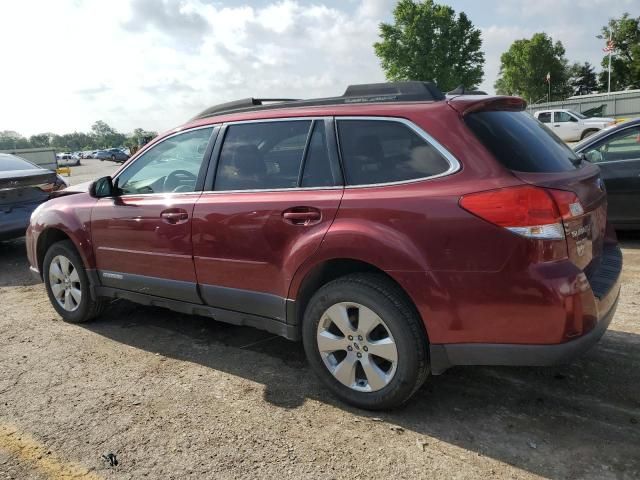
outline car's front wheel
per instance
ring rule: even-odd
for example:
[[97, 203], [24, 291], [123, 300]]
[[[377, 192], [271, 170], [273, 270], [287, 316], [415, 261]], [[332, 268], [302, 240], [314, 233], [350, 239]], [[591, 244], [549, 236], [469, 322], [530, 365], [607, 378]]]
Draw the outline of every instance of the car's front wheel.
[[427, 342], [418, 314], [397, 285], [383, 275], [371, 274], [353, 274], [333, 281], [322, 287], [311, 299], [305, 312], [303, 327], [303, 338], [306, 355], [313, 369], [323, 381], [340, 399], [357, 407], [368, 409], [387, 409], [403, 405], [424, 382], [429, 373]]
[[88, 278], [83, 263], [72, 242], [67, 240], [55, 243], [47, 250], [43, 263], [43, 276], [48, 296], [54, 308], [64, 320], [73, 323], [80, 323], [93, 319], [101, 313], [105, 305], [105, 300], [91, 298]]

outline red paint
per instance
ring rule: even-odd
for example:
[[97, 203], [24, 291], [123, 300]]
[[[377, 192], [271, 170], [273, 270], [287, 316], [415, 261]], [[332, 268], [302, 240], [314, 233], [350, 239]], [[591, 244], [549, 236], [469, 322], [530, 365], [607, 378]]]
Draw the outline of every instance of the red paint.
[[[604, 242], [616, 242], [606, 223], [606, 198], [592, 183], [598, 168], [586, 167], [570, 174], [515, 174], [501, 167], [461, 120], [461, 113], [479, 108], [522, 108], [522, 101], [482, 99], [462, 99], [451, 102], [348, 105], [281, 109], [231, 114], [192, 122], [167, 134], [197, 126], [239, 120], [332, 115], [392, 116], [407, 118], [427, 131], [461, 162], [461, 171], [446, 177], [392, 186], [261, 192], [181, 194], [95, 200], [84, 193], [48, 201], [28, 231], [27, 249], [31, 264], [37, 267], [36, 246], [41, 232], [50, 228], [63, 230], [77, 246], [87, 267], [263, 292], [296, 300], [302, 280], [317, 266], [332, 259], [354, 259], [372, 264], [395, 279], [415, 303], [432, 343], [486, 342], [494, 343], [555, 344], [588, 332], [602, 313], [582, 271], [597, 258]], [[466, 194], [527, 184], [574, 191], [587, 213], [568, 227], [571, 231], [592, 221], [598, 227], [585, 234], [587, 252], [579, 255], [576, 239], [551, 242], [525, 239], [460, 208], [460, 198]], [[187, 212], [190, 222], [168, 224], [167, 213]], [[162, 135], [143, 150], [162, 140]]]

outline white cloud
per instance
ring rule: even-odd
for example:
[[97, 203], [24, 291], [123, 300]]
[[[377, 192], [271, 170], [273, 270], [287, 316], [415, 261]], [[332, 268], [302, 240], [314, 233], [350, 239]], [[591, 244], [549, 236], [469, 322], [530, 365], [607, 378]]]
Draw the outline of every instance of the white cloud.
[[[92, 0], [41, 3], [25, 0], [9, 7], [4, 2], [0, 12], [9, 27], [0, 29], [0, 42], [20, 45], [4, 59], [11, 68], [12, 75], [0, 77], [0, 129], [14, 129], [26, 134], [47, 131], [87, 130], [93, 121], [101, 118], [124, 132], [138, 126], [163, 130], [181, 123], [209, 105], [249, 96], [280, 97], [306, 97], [340, 94], [348, 84], [384, 80], [371, 44], [377, 39], [378, 16], [390, 1], [363, 1], [355, 13], [319, 4], [303, 6], [295, 0], [277, 1], [262, 8], [246, 6], [218, 7], [200, 0], [119, 0], [107, 2]], [[36, 7], [42, 13], [36, 17], [31, 14]]]
[[[252, 7], [249, 0], [166, 0], [63, 0], [52, 1], [22, 0], [0, 2], [0, 43], [3, 47], [0, 81], [0, 130], [13, 129], [27, 135], [44, 131], [63, 132], [88, 129], [95, 120], [102, 119], [123, 132], [138, 127], [162, 130], [174, 127], [210, 105], [244, 97], [310, 97], [340, 94], [348, 84], [381, 81], [385, 79], [371, 45], [378, 39], [378, 23], [389, 20], [396, 0], [265, 0]], [[533, 32], [546, 31], [566, 45], [568, 57], [572, 60], [599, 63], [602, 43], [593, 36], [607, 19], [633, 7], [637, 0], [538, 0], [526, 3], [512, 0], [497, 1], [490, 7], [455, 6], [458, 0], [451, 0], [456, 11], [465, 10], [482, 31], [486, 61], [484, 88], [491, 92], [499, 69], [499, 56], [517, 38], [530, 37]]]

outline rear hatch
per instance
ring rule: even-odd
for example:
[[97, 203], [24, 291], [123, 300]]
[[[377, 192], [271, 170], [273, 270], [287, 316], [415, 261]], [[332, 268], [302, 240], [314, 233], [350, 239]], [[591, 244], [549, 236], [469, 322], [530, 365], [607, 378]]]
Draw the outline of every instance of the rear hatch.
[[[597, 268], [604, 249], [606, 226], [606, 196], [598, 167], [584, 161], [551, 131], [523, 110], [525, 104], [521, 99], [493, 97], [494, 101], [483, 101], [481, 105], [461, 102], [462, 110], [466, 124], [499, 162], [515, 176], [526, 183], [544, 189], [557, 199], [563, 196], [569, 198], [565, 205], [557, 204], [560, 210], [568, 210], [562, 216], [569, 259], [589, 276], [588, 272]], [[574, 195], [568, 196], [561, 192], [570, 192]]]
[[44, 202], [49, 196], [52, 191], [57, 190], [61, 186], [56, 174], [54, 172], [42, 169], [30, 169], [27, 170], [0, 171], [0, 211], [9, 211], [14, 208], [24, 205]]

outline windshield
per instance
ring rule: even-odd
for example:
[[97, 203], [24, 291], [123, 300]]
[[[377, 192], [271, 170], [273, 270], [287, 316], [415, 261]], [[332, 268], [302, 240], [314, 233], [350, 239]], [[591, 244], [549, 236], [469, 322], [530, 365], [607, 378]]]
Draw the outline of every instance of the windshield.
[[578, 112], [572, 110], [568, 110], [568, 112], [569, 112], [573, 115], [580, 119], [584, 119], [589, 118], [584, 115]]

